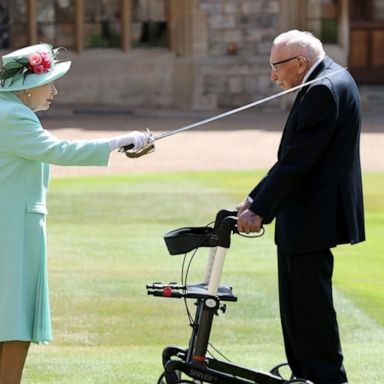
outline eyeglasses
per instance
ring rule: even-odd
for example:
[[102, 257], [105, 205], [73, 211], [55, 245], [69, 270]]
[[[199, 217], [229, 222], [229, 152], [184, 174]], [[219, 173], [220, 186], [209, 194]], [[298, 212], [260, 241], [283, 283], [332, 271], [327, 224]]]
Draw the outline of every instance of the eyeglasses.
[[269, 66], [271, 70], [276, 71], [281, 67], [278, 66], [282, 64], [298, 58], [303, 56], [297, 55], [299, 56], [296, 56], [283, 60], [273, 63], [270, 63]]

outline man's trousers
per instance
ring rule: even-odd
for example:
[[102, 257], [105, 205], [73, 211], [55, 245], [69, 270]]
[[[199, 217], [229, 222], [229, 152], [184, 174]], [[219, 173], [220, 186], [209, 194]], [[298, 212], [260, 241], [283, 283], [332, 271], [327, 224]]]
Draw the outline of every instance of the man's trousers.
[[342, 362], [343, 358], [341, 348], [336, 315], [334, 308], [332, 290], [333, 256], [330, 250], [321, 251], [297, 255], [287, 254], [278, 249], [278, 268], [280, 313], [286, 353], [289, 364], [295, 377], [311, 380], [316, 384], [339, 384], [348, 382]]

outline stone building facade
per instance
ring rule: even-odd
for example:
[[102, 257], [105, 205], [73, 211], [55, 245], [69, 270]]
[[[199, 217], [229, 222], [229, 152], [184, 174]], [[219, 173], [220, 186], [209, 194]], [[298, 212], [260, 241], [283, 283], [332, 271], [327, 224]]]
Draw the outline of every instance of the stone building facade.
[[[211, 110], [232, 108], [269, 95], [279, 90], [271, 83], [268, 65], [271, 42], [278, 33], [293, 28], [310, 30], [324, 41], [327, 53], [341, 64], [349, 67], [361, 84], [380, 84], [384, 82], [384, 0], [140, 0], [0, 0], [0, 43], [4, 53], [14, 48], [40, 41], [68, 47], [64, 55], [73, 61], [70, 73], [56, 82], [60, 92], [57, 99], [59, 103], [76, 105], [101, 104], [130, 108], [153, 107]], [[4, 18], [3, 9], [8, 13]]]

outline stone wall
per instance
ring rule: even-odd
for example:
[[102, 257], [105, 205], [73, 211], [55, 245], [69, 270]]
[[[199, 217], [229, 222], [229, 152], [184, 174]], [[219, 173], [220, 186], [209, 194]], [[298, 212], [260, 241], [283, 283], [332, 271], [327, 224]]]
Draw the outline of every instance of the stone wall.
[[[169, 10], [169, 48], [157, 49], [133, 48], [124, 53], [121, 49], [88, 49], [65, 53], [73, 62], [71, 70], [63, 79], [59, 79], [57, 83], [60, 93], [56, 101], [65, 104], [102, 104], [130, 108], [153, 108], [158, 107], [207, 110], [226, 109], [237, 107], [280, 91], [270, 80], [270, 72], [268, 66], [269, 56], [272, 40], [280, 31], [295, 28], [306, 28], [307, 7], [323, 0], [168, 0]], [[341, 5], [339, 42], [325, 47], [328, 54], [342, 65], [348, 66], [350, 29], [348, 8], [349, 0], [339, 0]], [[263, 108], [284, 104], [289, 97], [284, 98], [267, 103]], [[374, 4], [379, 15], [382, 13], [384, 0], [375, 0]], [[129, 30], [129, 16], [125, 27]]]
[[205, 107], [213, 109], [223, 107], [236, 107], [270, 94], [273, 88], [269, 79], [270, 73], [268, 67], [270, 49], [272, 40], [276, 36], [278, 29], [279, 1], [271, 0], [239, 0], [235, 1], [223, 0], [200, 0], [199, 9], [206, 14], [207, 26], [207, 49], [205, 57], [199, 57], [194, 60], [196, 86], [192, 103], [195, 108]]
[[[156, 107], [212, 110], [233, 108], [267, 96], [278, 90], [270, 81], [268, 65], [271, 42], [278, 32], [279, 0], [194, 0], [188, 2], [190, 8], [185, 10], [185, 0], [183, 11], [175, 24], [182, 26], [183, 30], [174, 31], [183, 46], [181, 50], [151, 49], [133, 49], [126, 53], [116, 50], [87, 50], [79, 54], [68, 54], [73, 60], [71, 71], [59, 85], [62, 92], [58, 98], [59, 102], [70, 104], [103, 104], [124, 106], [128, 108], [143, 107]], [[272, 107], [276, 101], [267, 105]]]
[[91, 49], [78, 54], [65, 52], [65, 56], [72, 60], [71, 70], [63, 78], [56, 81], [59, 93], [56, 99], [58, 103], [76, 105], [99, 104], [130, 108], [172, 107], [174, 103], [173, 84], [173, 69], [175, 61], [174, 55], [169, 51], [160, 49], [146, 50], [133, 50], [128, 53], [124, 53], [116, 49]]

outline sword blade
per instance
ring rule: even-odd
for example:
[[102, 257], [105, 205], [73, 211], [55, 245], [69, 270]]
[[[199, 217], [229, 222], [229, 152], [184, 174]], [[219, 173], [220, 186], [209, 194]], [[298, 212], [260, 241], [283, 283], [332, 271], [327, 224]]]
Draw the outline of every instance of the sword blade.
[[348, 68], [342, 68], [320, 77], [280, 92], [260, 100], [255, 101], [245, 105], [223, 113], [218, 115], [213, 116], [195, 123], [184, 126], [173, 130], [167, 131], [155, 136], [153, 136], [153, 140], [159, 140], [172, 135], [212, 122], [223, 118], [247, 109], [254, 107], [267, 102], [274, 99], [293, 92], [325, 78], [332, 76], [337, 73], [345, 70]]

